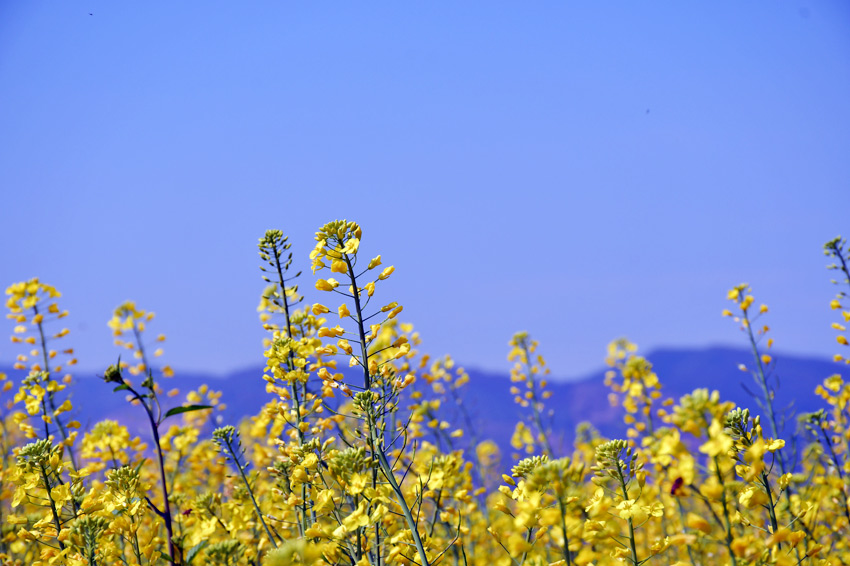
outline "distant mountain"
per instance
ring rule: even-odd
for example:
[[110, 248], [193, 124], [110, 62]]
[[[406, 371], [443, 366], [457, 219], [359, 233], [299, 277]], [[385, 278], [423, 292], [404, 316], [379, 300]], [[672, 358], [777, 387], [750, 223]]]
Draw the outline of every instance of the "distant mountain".
[[[720, 391], [721, 398], [758, 412], [758, 407], [743, 387], [756, 391], [756, 386], [749, 374], [738, 369], [741, 363], [752, 367], [752, 355], [748, 350], [720, 347], [702, 349], [658, 349], [646, 355], [662, 384], [663, 397], [676, 399], [700, 387]], [[569, 453], [576, 424], [587, 420], [608, 437], [624, 434], [621, 409], [609, 405], [603, 370], [574, 381], [550, 380], [551, 398], [546, 405], [552, 411], [551, 422], [556, 446], [565, 453]], [[522, 410], [513, 402], [507, 371], [502, 374], [470, 369], [463, 401], [473, 419], [480, 439], [488, 438], [497, 442], [507, 456], [512, 452], [508, 442]], [[259, 366], [234, 372], [222, 378], [201, 374], [179, 374], [174, 378], [160, 381], [165, 389], [180, 388], [181, 395], [172, 399], [166, 398], [166, 407], [177, 403], [188, 391], [206, 384], [212, 389], [222, 392], [222, 400], [228, 408], [219, 414], [221, 423], [234, 423], [257, 412], [272, 397], [264, 391], [266, 383], [262, 378], [263, 368]], [[825, 378], [839, 371], [843, 367], [828, 360], [779, 354], [770, 379], [778, 379], [776, 408], [793, 406], [797, 413], [815, 411], [824, 405], [812, 392]], [[93, 377], [78, 378], [71, 392], [77, 418], [86, 426], [105, 418], [117, 420], [147, 438], [143, 410], [126, 404], [121, 393], [113, 394], [112, 387]], [[16, 380], [24, 372], [0, 369]], [[794, 430], [795, 423], [791, 420], [786, 427], [786, 435]]]
[[[739, 369], [740, 363], [753, 368], [752, 354], [747, 350], [723, 347], [712, 347], [704, 349], [658, 349], [646, 355], [662, 385], [663, 398], [678, 399], [698, 388], [717, 390], [722, 400], [732, 401], [738, 406], [750, 408], [755, 415], [760, 413], [758, 405], [744, 388], [756, 393], [757, 387], [750, 374]], [[551, 421], [556, 447], [566, 454], [570, 452], [575, 428], [580, 422], [589, 421], [606, 437], [622, 436], [625, 431], [622, 409], [611, 406], [608, 400], [610, 389], [604, 385], [604, 369], [578, 380], [568, 381], [550, 380], [551, 399], [546, 404], [552, 412]], [[784, 433], [789, 436], [797, 426], [789, 410], [799, 413], [815, 411], [823, 407], [823, 401], [814, 394], [814, 389], [827, 377], [840, 371], [843, 367], [829, 360], [777, 354], [775, 367], [769, 374], [769, 381], [777, 385], [775, 407], [779, 410], [789, 409]], [[506, 454], [510, 454], [509, 442], [515, 423], [522, 413], [509, 392], [510, 383], [506, 375], [469, 370], [470, 377], [466, 399], [469, 410], [480, 425], [481, 437], [496, 440]]]

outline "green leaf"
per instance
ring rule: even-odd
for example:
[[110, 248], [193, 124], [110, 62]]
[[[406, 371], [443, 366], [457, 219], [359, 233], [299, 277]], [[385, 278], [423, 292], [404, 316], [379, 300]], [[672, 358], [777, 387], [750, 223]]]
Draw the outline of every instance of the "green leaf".
[[129, 386], [125, 384], [120, 384], [122, 385], [119, 385], [113, 389], [113, 392], [117, 392], [123, 390], [129, 390]]
[[184, 406], [175, 407], [167, 411], [164, 418], [167, 418], [171, 416], [194, 411], [201, 410], [210, 409], [213, 407], [209, 405], [190, 405]]
[[188, 552], [186, 556], [185, 562], [188, 564], [192, 562], [195, 557], [201, 552], [201, 550], [209, 544], [209, 541], [203, 540], [191, 548]]

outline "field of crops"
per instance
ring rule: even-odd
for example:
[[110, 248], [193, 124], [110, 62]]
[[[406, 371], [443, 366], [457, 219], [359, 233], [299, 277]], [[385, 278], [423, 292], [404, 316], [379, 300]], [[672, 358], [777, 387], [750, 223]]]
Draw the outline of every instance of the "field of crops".
[[[59, 290], [37, 279], [12, 284], [6, 291], [8, 316], [15, 321], [16, 375], [3, 375], [0, 561], [12, 565], [220, 564], [225, 565], [566, 565], [837, 565], [850, 563], [850, 505], [847, 486], [850, 387], [837, 372], [810, 394], [822, 398], [822, 411], [790, 417], [774, 403], [773, 359], [768, 307], [757, 302], [747, 284], [731, 288], [723, 315], [753, 354], [742, 375], [753, 394], [753, 407], [735, 407], [704, 386], [677, 400], [664, 396], [663, 380], [633, 344], [621, 338], [608, 347], [610, 401], [623, 407], [628, 434], [622, 439], [605, 439], [589, 424], [580, 426], [571, 453], [556, 451], [547, 417], [557, 400], [549, 397], [543, 348], [526, 332], [515, 334], [506, 353], [513, 365], [511, 391], [524, 418], [516, 423], [511, 443], [517, 454], [502, 454], [493, 439], [481, 438], [463, 403], [467, 374], [448, 357], [432, 358], [398, 305], [381, 287], [396, 269], [360, 252], [361, 226], [336, 220], [318, 230], [314, 251], [293, 253], [282, 231], [268, 230], [258, 244], [266, 287], [259, 300], [260, 323], [268, 332], [265, 344], [267, 400], [250, 420], [216, 427], [215, 415], [228, 401], [209, 386], [183, 394], [169, 387], [172, 368], [160, 362], [166, 337], [157, 334], [154, 314], [129, 301], [117, 307], [109, 323], [121, 361], [102, 369], [103, 387], [114, 389], [114, 403], [147, 417], [149, 434], [135, 438], [121, 422], [101, 421], [85, 430], [73, 417], [74, 351]], [[835, 314], [836, 372], [846, 367], [850, 310], [847, 241], [838, 237], [823, 246], [836, 275], [837, 294], [822, 301]], [[297, 285], [327, 293], [326, 302], [306, 304]]]

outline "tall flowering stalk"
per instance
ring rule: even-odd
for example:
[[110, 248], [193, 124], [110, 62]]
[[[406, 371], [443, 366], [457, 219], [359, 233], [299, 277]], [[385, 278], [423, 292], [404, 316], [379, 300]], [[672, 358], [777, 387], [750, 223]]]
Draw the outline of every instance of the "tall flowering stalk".
[[[754, 379], [759, 388], [761, 397], [753, 395], [756, 402], [764, 410], [771, 433], [774, 438], [779, 438], [783, 423], [782, 417], [775, 407], [775, 392], [773, 384], [768, 380], [774, 363], [773, 356], [766, 352], [760, 350], [760, 343], [771, 329], [766, 325], [754, 327], [759, 318], [768, 312], [768, 305], [761, 304], [755, 314], [753, 305], [755, 300], [748, 285], [744, 283], [735, 287], [728, 292], [727, 298], [737, 304], [739, 315], [727, 310], [723, 310], [723, 315], [732, 317], [735, 321], [740, 323], [742, 331], [746, 334], [753, 358], [754, 368], [751, 372]], [[789, 464], [780, 450], [775, 456], [783, 474], [788, 471]], [[771, 350], [774, 340], [770, 337], [766, 342], [766, 349]], [[742, 366], [742, 370], [747, 370], [746, 366]]]
[[[276, 385], [288, 388], [288, 398], [283, 400], [293, 406], [289, 412], [291, 419], [290, 425], [297, 438], [297, 445], [302, 448], [307, 440], [310, 426], [306, 418], [308, 410], [307, 403], [313, 397], [307, 389], [309, 374], [306, 370], [306, 357], [297, 353], [304, 346], [299, 339], [299, 325], [293, 323], [293, 319], [302, 319], [304, 314], [292, 312], [292, 308], [304, 299], [298, 295], [298, 286], [291, 283], [300, 275], [300, 271], [287, 278], [293, 260], [290, 243], [280, 230], [267, 230], [258, 243], [260, 258], [267, 264], [259, 268], [266, 274], [262, 278], [270, 284], [263, 293], [260, 306], [262, 320], [266, 329], [272, 331], [272, 337], [267, 344], [267, 379]], [[299, 533], [303, 536], [308, 527], [308, 484], [302, 484], [298, 523]], [[283, 325], [271, 322], [274, 314], [283, 315]]]
[[[638, 558], [636, 535], [636, 527], [642, 524], [651, 516], [660, 517], [663, 513], [663, 504], [657, 501], [647, 505], [640, 502], [642, 490], [645, 482], [645, 475], [642, 462], [638, 460], [638, 455], [626, 440], [613, 440], [600, 445], [596, 450], [596, 464], [593, 468], [595, 483], [609, 492], [614, 501], [617, 514], [627, 522], [628, 530], [626, 535], [619, 537], [625, 539], [627, 544], [621, 543], [621, 547], [613, 551], [614, 556], [624, 559], [634, 566], [638, 566], [645, 561]], [[662, 552], [663, 548], [654, 548], [654, 553]], [[608, 487], [612, 482], [614, 487]]]
[[[193, 411], [209, 409], [213, 406], [196, 404], [176, 407], [163, 411], [159, 396], [160, 389], [155, 381], [142, 338], [147, 323], [153, 319], [153, 314], [136, 308], [135, 303], [127, 301], [118, 307], [109, 323], [116, 337], [116, 344], [130, 350], [138, 362], [132, 365], [120, 362], [116, 365], [109, 366], [104, 373], [103, 380], [107, 383], [117, 384], [113, 391], [125, 391], [129, 393], [128, 400], [143, 407], [150, 426], [157, 458], [162, 494], [162, 509], [158, 507], [146, 496], [147, 503], [162, 520], [167, 533], [169, 557], [172, 562], [182, 561], [182, 550], [175, 541], [174, 526], [174, 519], [171, 508], [162, 439], [160, 429], [166, 419], [172, 416]], [[140, 388], [136, 388], [130, 381], [123, 376], [123, 368], [127, 368], [132, 375], [145, 375]], [[164, 376], [171, 376], [171, 370], [166, 366], [163, 370]], [[162, 350], [158, 348], [154, 353], [155, 358], [162, 354]], [[130, 340], [122, 339], [125, 333], [132, 335]], [[159, 335], [157, 341], [162, 343], [165, 339], [164, 335]]]
[[252, 504], [272, 546], [277, 549], [277, 542], [268, 526], [258, 505], [251, 485], [245, 473], [248, 463], [244, 462], [244, 452], [238, 432], [233, 426], [227, 426], [216, 429], [213, 434], [214, 440], [227, 460], [231, 461], [237, 469], [250, 497]]
[[[613, 391], [622, 395], [621, 403], [626, 413], [623, 421], [630, 427], [627, 432], [628, 438], [636, 438], [642, 435], [654, 435], [655, 425], [653, 409], [661, 395], [661, 385], [651, 363], [645, 357], [637, 355], [638, 346], [622, 338], [608, 344], [608, 355], [605, 362], [613, 369], [606, 372], [605, 382]], [[618, 398], [614, 395], [611, 400], [616, 403]]]
[[[148, 448], [118, 421], [105, 420], [86, 429], [76, 454], [80, 468], [67, 461], [79, 424], [66, 419], [70, 405], [61, 399], [70, 378], [59, 377], [74, 353], [56, 346], [66, 333], [50, 327], [63, 315], [50, 288], [33, 279], [10, 287], [10, 314], [17, 324], [12, 343], [27, 346], [15, 362], [22, 374], [0, 379], [2, 393], [20, 385], [15, 402], [3, 398], [0, 481], [0, 563], [13, 565], [130, 566], [167, 563], [242, 566], [381, 566], [398, 565], [507, 566], [725, 565], [820, 566], [850, 563], [850, 461], [850, 385], [838, 374], [827, 377], [815, 392], [826, 405], [801, 419], [810, 434], [802, 459], [782, 472], [778, 459], [785, 443], [773, 435], [766, 410], [756, 418], [704, 388], [661, 403], [660, 383], [651, 364], [627, 340], [614, 341], [609, 351], [611, 396], [625, 409], [627, 440], [608, 440], [586, 423], [578, 427], [572, 455], [554, 460], [545, 411], [545, 367], [526, 333], [515, 338], [513, 393], [526, 411], [518, 447], [540, 452], [516, 463], [496, 492], [483, 489], [499, 481], [498, 449], [490, 438], [479, 442], [470, 415], [464, 410], [463, 385], [469, 377], [448, 357], [433, 360], [419, 353], [420, 339], [411, 325], [397, 321], [401, 308], [396, 302], [372, 306], [392, 268], [382, 268], [380, 256], [358, 262], [362, 232], [355, 223], [343, 221], [326, 224], [318, 233], [313, 268], [331, 271], [315, 288], [342, 298], [340, 306], [300, 308], [289, 243], [280, 231], [267, 231], [259, 243], [267, 282], [258, 310], [266, 330], [263, 378], [272, 399], [245, 422], [202, 434], [210, 419], [201, 401], [220, 408], [219, 395], [204, 385], [186, 395], [186, 405], [168, 409], [159, 377], [172, 372], [150, 366], [162, 352], [143, 341], [153, 315], [125, 302], [109, 322], [126, 360], [107, 369], [104, 377], [146, 413], [155, 443]], [[770, 342], [748, 287], [731, 293], [736, 317], [756, 347], [753, 369], [758, 401], [767, 405], [772, 397]], [[848, 282], [846, 242], [839, 238], [824, 247], [843, 277], [841, 288]], [[843, 290], [830, 304], [841, 316], [833, 326], [840, 346], [850, 318]], [[782, 428], [782, 413], [774, 411], [776, 429]], [[161, 427], [174, 414], [183, 422]], [[223, 452], [239, 472], [216, 455]]]
[[[337, 339], [336, 347], [349, 356], [351, 366], [359, 366], [362, 371], [363, 380], [356, 395], [346, 383], [341, 386], [342, 390], [353, 397], [356, 417], [363, 423], [366, 446], [378, 465], [374, 473], [379, 469], [393, 492], [404, 517], [422, 566], [429, 566], [430, 561], [418, 529], [418, 524], [405, 497], [388, 457], [386, 416], [397, 409], [397, 396], [413, 379], [396, 377], [389, 361], [405, 357], [411, 348], [407, 337], [400, 337], [391, 344], [375, 349], [371, 347], [378, 337], [383, 323], [396, 317], [403, 308], [395, 302], [388, 303], [369, 315], [366, 311], [375, 293], [376, 284], [389, 278], [395, 269], [391, 266], [384, 268], [378, 276], [364, 284], [361, 280], [382, 263], [379, 255], [358, 270], [359, 248], [363, 230], [356, 223], [342, 220], [325, 224], [316, 235], [317, 245], [311, 254], [313, 273], [327, 268], [346, 282], [347, 286], [334, 278], [320, 279], [316, 282], [316, 290], [338, 294], [353, 302], [353, 311], [344, 301], [337, 310], [339, 318], [353, 322], [354, 334], [349, 339], [341, 326], [320, 329], [319, 336]], [[314, 305], [314, 315], [330, 311], [324, 305]], [[379, 354], [386, 351], [394, 351], [391, 357], [382, 361]], [[380, 530], [376, 524], [375, 532], [376, 546], [380, 547]], [[338, 381], [326, 371], [319, 376], [334, 382]], [[374, 485], [378, 477], [373, 474]]]
[[[832, 310], [837, 310], [841, 312], [841, 320], [832, 323], [832, 328], [839, 332], [835, 341], [844, 348], [850, 346], [846, 333], [848, 324], [850, 324], [850, 307], [846, 305], [847, 294], [844, 286], [850, 287], [850, 247], [848, 247], [847, 240], [839, 236], [831, 240], [824, 245], [824, 254], [836, 261], [826, 267], [827, 269], [837, 271], [841, 274], [841, 280], [833, 279], [832, 283], [841, 288], [831, 301], [830, 306]], [[838, 352], [834, 357], [835, 361], [850, 365], [850, 357]]]
[[[56, 288], [35, 278], [14, 284], [6, 289], [8, 317], [16, 322], [11, 342], [34, 346], [30, 353], [35, 359], [30, 362], [28, 354], [18, 354], [14, 369], [29, 369], [29, 375], [23, 380], [21, 388], [15, 398], [16, 402], [24, 401], [29, 415], [40, 414], [44, 440], [50, 437], [51, 425], [55, 425], [64, 445], [68, 448], [68, 455], [74, 468], [77, 468], [73, 447], [76, 433], [69, 430], [80, 426], [78, 422], [65, 423], [61, 414], [70, 412], [73, 408], [69, 399], [57, 405], [56, 397], [71, 381], [70, 374], [63, 375], [61, 382], [56, 379], [64, 369], [59, 359], [65, 357], [67, 367], [77, 364], [73, 348], [60, 349], [55, 343], [69, 334], [67, 327], [51, 334], [47, 324], [67, 317], [68, 312], [60, 309], [56, 300], [62, 295]], [[22, 427], [27, 437], [34, 438], [36, 434], [32, 428]]]
[[526, 452], [533, 453], [536, 444], [543, 448], [543, 453], [551, 457], [555, 455], [550, 438], [551, 430], [544, 422], [544, 418], [550, 415], [544, 415], [545, 407], [543, 402], [551, 396], [551, 392], [546, 390], [547, 385], [546, 376], [550, 373], [541, 354], [536, 353], [540, 343], [529, 338], [528, 332], [521, 332], [514, 335], [510, 342], [511, 349], [507, 360], [515, 362], [511, 370], [511, 382], [523, 386], [514, 385], [511, 389], [515, 402], [522, 407], [530, 410], [527, 424], [521, 421], [517, 423], [512, 444], [516, 448], [525, 446]]

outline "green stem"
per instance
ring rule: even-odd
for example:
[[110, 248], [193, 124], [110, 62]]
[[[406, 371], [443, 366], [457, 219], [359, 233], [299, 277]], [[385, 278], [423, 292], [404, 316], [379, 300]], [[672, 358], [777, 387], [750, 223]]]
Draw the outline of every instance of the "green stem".
[[174, 564], [176, 546], [174, 542], [173, 525], [167, 486], [167, 479], [164, 462], [164, 458], [158, 429], [158, 425], [154, 420], [152, 412], [143, 401], [141, 402], [144, 407], [149, 418], [156, 448], [162, 487], [162, 492], [164, 504], [162, 517], [165, 524], [168, 538], [169, 556]]
[[371, 378], [368, 365], [368, 352], [364, 325], [360, 300], [360, 292], [353, 270], [353, 266], [347, 254], [342, 254], [346, 264], [352, 288], [355, 305], [356, 318], [355, 321], [357, 325], [361, 349], [361, 361], [363, 369], [364, 385], [364, 390], [371, 390]]
[[132, 530], [133, 537], [131, 541], [132, 545], [133, 551], [140, 566], [143, 564], [142, 559], [138, 538], [137, 530], [135, 528], [135, 521], [131, 516], [130, 520], [133, 531]]
[[833, 464], [841, 481], [841, 492], [843, 499], [843, 509], [845, 516], [848, 520], [848, 525], [850, 525], [850, 503], [847, 496], [846, 489], [846, 485], [841, 463], [834, 449], [833, 444], [829, 436], [823, 428], [819, 427], [829, 450]]
[[[639, 564], [636, 548], [635, 531], [633, 521], [631, 517], [628, 518], [630, 549], [633, 566], [638, 566]], [[628, 494], [624, 474], [619, 460], [617, 466], [618, 477], [624, 501], [630, 501]]]
[[[48, 350], [47, 347], [47, 342], [41, 321], [37, 325], [40, 339], [40, 343], [44, 366], [44, 370], [49, 380], [50, 371]], [[56, 410], [54, 398], [55, 392], [49, 392], [46, 396], [47, 403], [42, 399], [44, 411], [46, 415], [48, 405], [54, 414]], [[68, 437], [68, 432], [58, 416], [50, 415], [55, 422], [63, 441], [67, 441]], [[69, 458], [74, 469], [78, 469], [72, 448], [71, 446], [67, 446], [68, 450]], [[33, 305], [33, 312], [39, 315], [37, 305]], [[45, 421], [45, 430], [47, 438], [48, 425]]]
[[537, 382], [531, 370], [530, 354], [527, 342], [523, 340], [522, 345], [525, 357], [525, 361], [527, 377], [532, 395], [531, 403], [533, 412], [533, 421], [538, 430], [538, 434], [543, 441], [547, 456], [554, 457], [554, 452], [543, 424], [539, 409], [542, 404], [538, 399], [537, 390]]
[[[687, 534], [687, 530], [685, 528], [686, 518], [685, 514], [684, 507], [680, 499], [674, 495], [674, 498], [676, 502], [678, 507], [680, 520], [682, 524], [682, 530], [684, 534]], [[697, 564], [693, 554], [693, 550], [690, 543], [686, 543], [686, 547], [689, 559], [692, 564]]]
[[836, 247], [835, 254], [838, 258], [841, 263], [841, 270], [845, 276], [845, 282], [850, 286], [850, 269], [847, 264], [844, 256], [840, 248]]
[[[775, 505], [767, 473], [763, 471], [761, 474], [761, 479], [762, 485], [768, 497], [768, 510], [772, 529], [772, 533], [776, 533], [778, 529], [778, 524], [775, 512]], [[781, 544], [777, 544], [778, 549], [782, 548]]]
[[229, 440], [225, 440], [229, 452], [232, 459], [240, 473], [259, 519], [265, 530], [273, 547], [278, 548], [277, 544], [269, 528], [263, 518], [263, 515], [255, 499], [252, 489], [236, 454]]
[[[747, 310], [744, 310], [744, 317], [747, 334], [756, 365], [757, 371], [758, 382], [762, 390], [765, 402], [765, 407], [774, 440], [779, 438], [779, 433], [777, 421], [773, 405], [773, 396], [768, 385], [763, 363], [758, 351], [758, 349], [752, 328], [752, 324]], [[775, 452], [782, 474], [786, 473], [785, 463], [781, 451]]]
[[[286, 322], [287, 336], [291, 341], [293, 338], [292, 327], [284, 277], [283, 272], [284, 268], [281, 264], [279, 251], [276, 246], [273, 251], [275, 260], [275, 266], [278, 276], [278, 283], [280, 288], [281, 298], [283, 303]], [[296, 415], [296, 427], [299, 446], [303, 446], [305, 442], [305, 435], [301, 428], [303, 420], [301, 410], [299, 393], [294, 382], [290, 383], [290, 391]], [[302, 501], [299, 507], [300, 520], [298, 521], [299, 532], [302, 538], [307, 529], [307, 505], [306, 501], [307, 491], [306, 485], [302, 485]], [[290, 347], [287, 359], [288, 371], [293, 371], [295, 367], [294, 359], [295, 355], [292, 347]]]
[[42, 477], [47, 494], [47, 498], [49, 502], [56, 531], [56, 537], [60, 550], [64, 550], [65, 548], [64, 544], [59, 537], [61, 530], [61, 525], [55, 503], [52, 497], [50, 484], [46, 470], [43, 464], [40, 467]]
[[[396, 496], [417, 549], [421, 566], [430, 566], [425, 550], [418, 532], [417, 525], [386, 456], [384, 449], [377, 436], [376, 426], [370, 421], [369, 433], [374, 452], [377, 457], [382, 471]], [[354, 273], [352, 262], [347, 254], [341, 254], [346, 264], [351, 283], [355, 306], [356, 322], [360, 339], [362, 362], [364, 373], [364, 385], [366, 390], [371, 389], [371, 381], [369, 371], [369, 364], [362, 310], [360, 300], [360, 293]]]
[[733, 566], [737, 566], [736, 556], [732, 548], [732, 542], [733, 540], [731, 522], [728, 507], [725, 481], [721, 471], [718, 457], [714, 456], [715, 469], [718, 481], [722, 488], [721, 497], [721, 502], [723, 509], [725, 522], [726, 536], [725, 541]]
[[566, 509], [564, 505], [563, 500], [559, 498], [559, 503], [561, 518], [561, 526], [564, 543], [563, 546], [564, 556], [568, 566], [572, 566], [571, 553], [569, 549], [569, 545], [568, 532], [565, 519], [566, 513]]
[[[173, 528], [173, 524], [168, 494], [167, 479], [164, 462], [164, 456], [158, 429], [159, 425], [154, 416], [151, 407], [147, 404], [142, 396], [125, 382], [123, 383], [133, 396], [136, 401], [137, 399], [144, 409], [149, 421], [156, 450], [162, 487], [162, 492], [164, 505], [161, 512], [153, 508], [163, 520], [165, 524], [168, 540], [169, 557], [172, 563], [175, 564], [175, 554], [176, 546], [174, 542]], [[181, 553], [181, 563], [182, 561], [182, 551]]]

